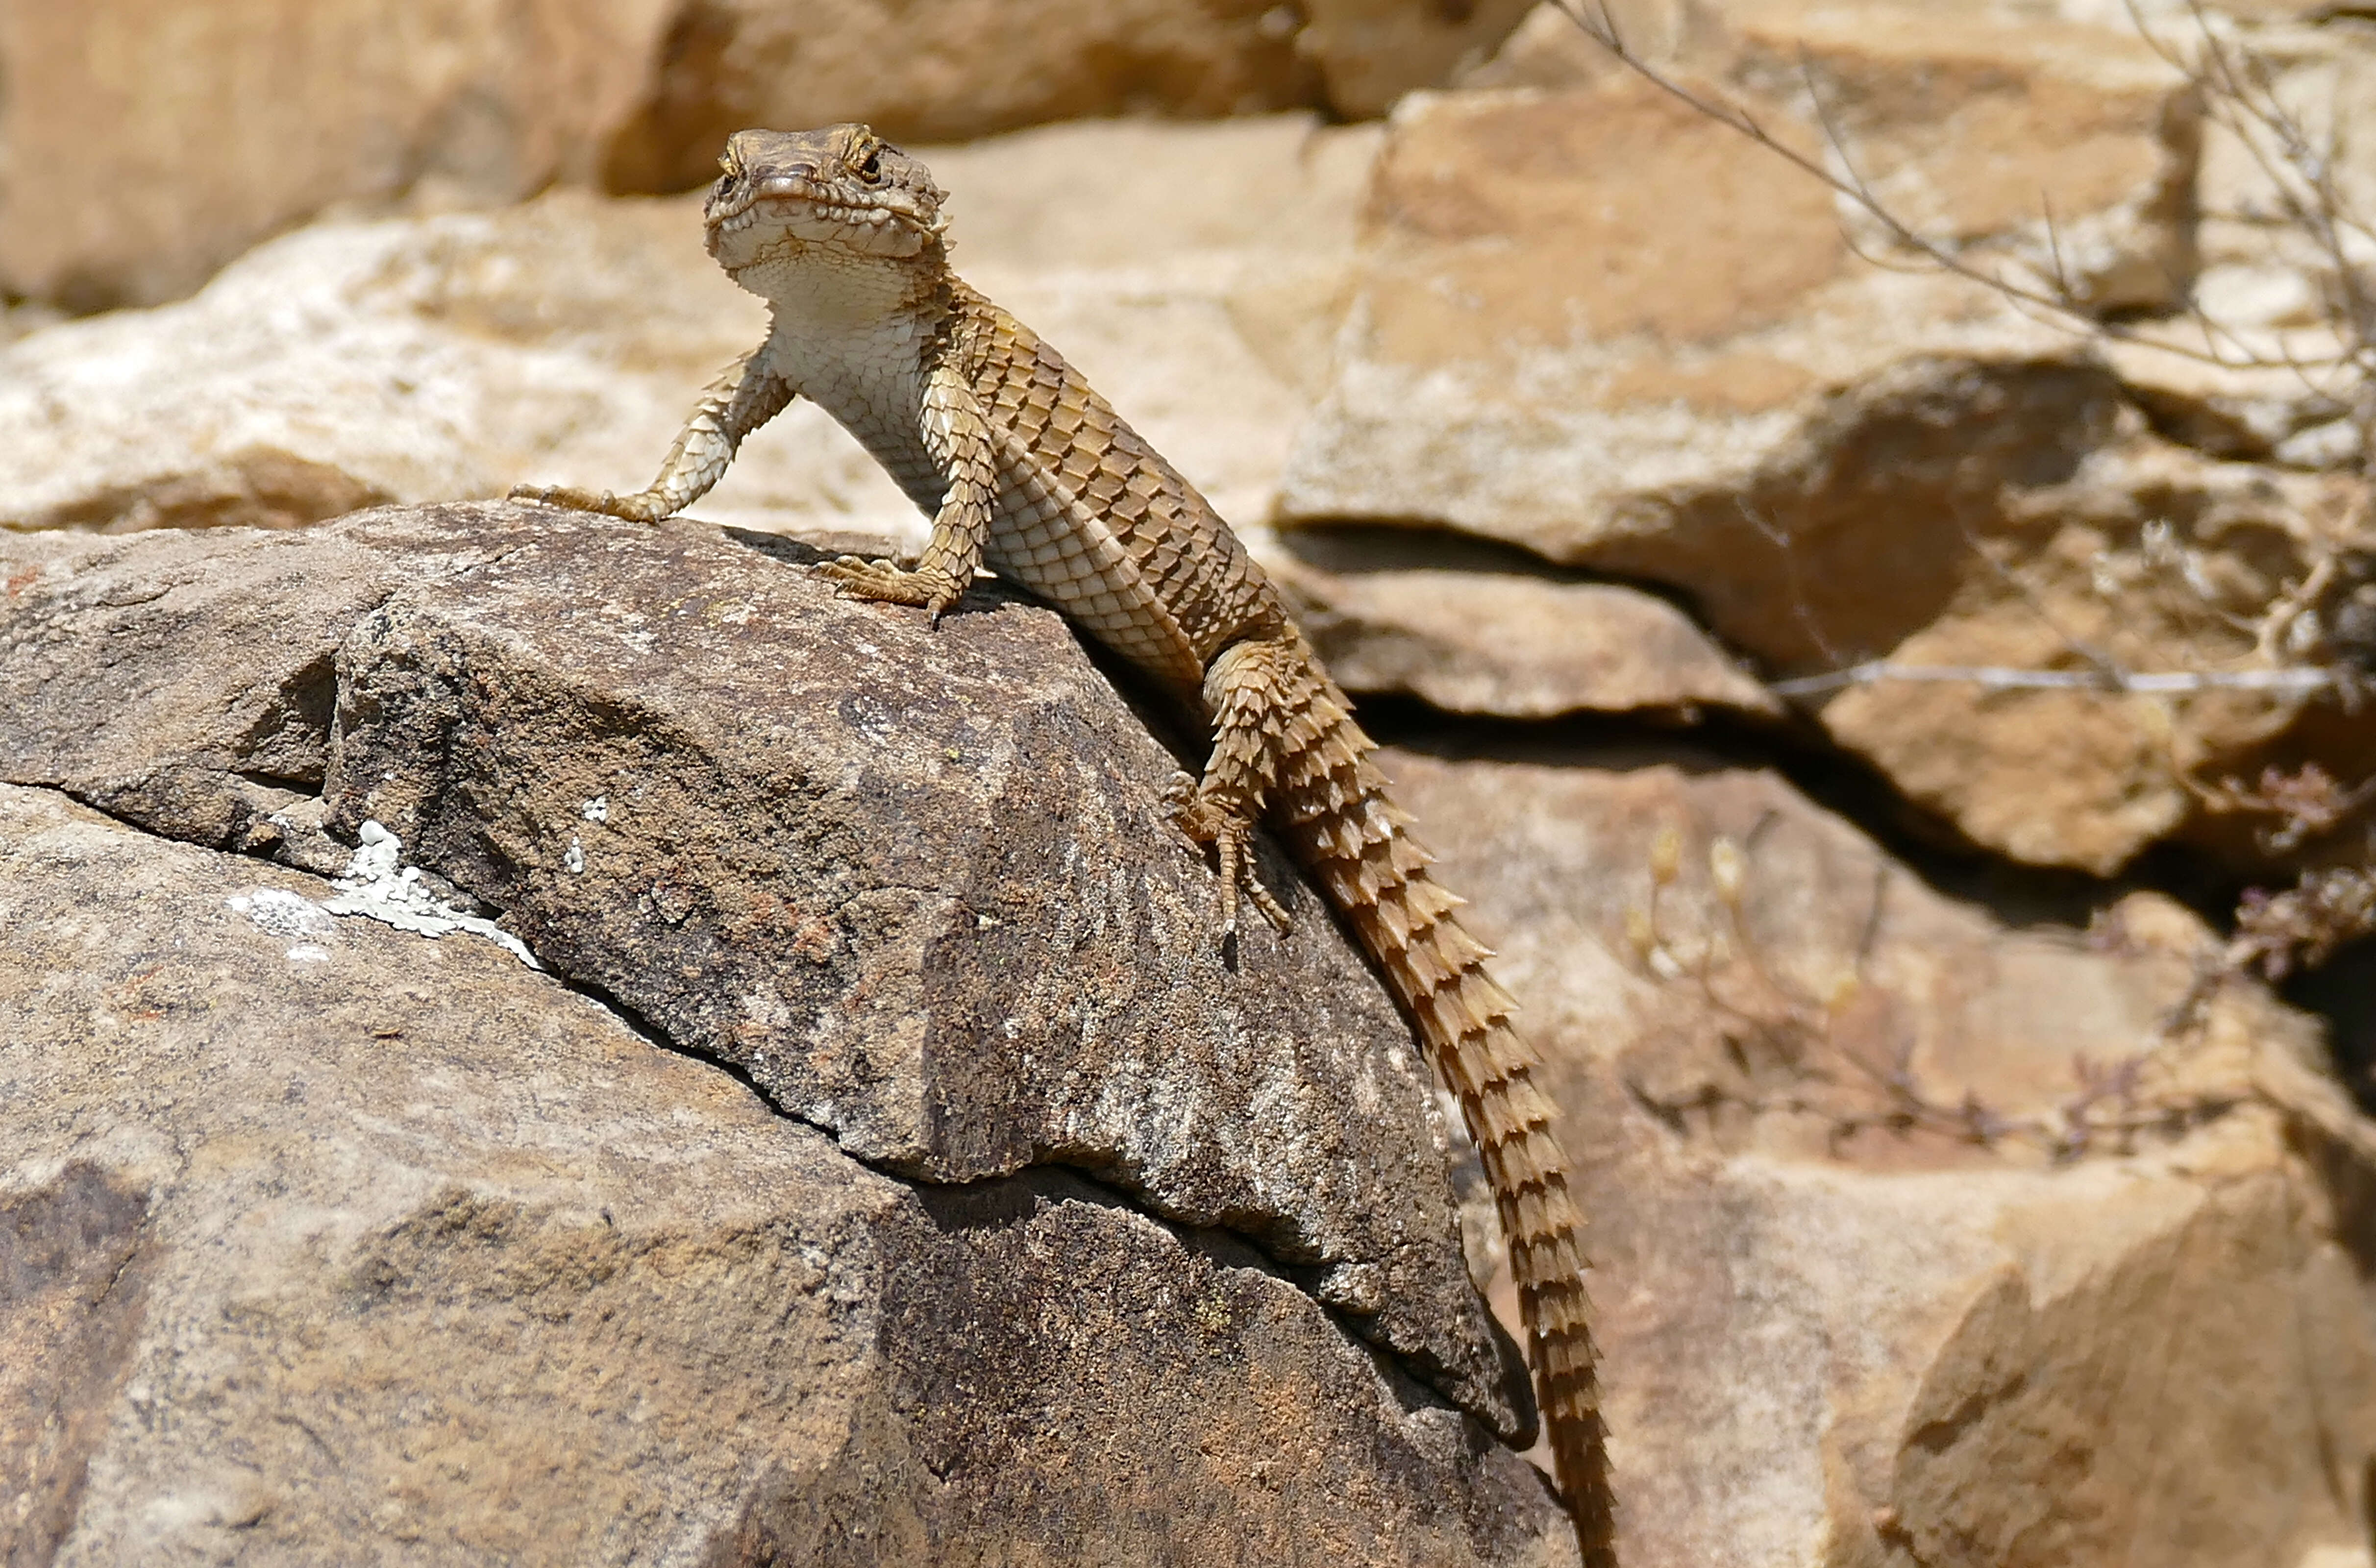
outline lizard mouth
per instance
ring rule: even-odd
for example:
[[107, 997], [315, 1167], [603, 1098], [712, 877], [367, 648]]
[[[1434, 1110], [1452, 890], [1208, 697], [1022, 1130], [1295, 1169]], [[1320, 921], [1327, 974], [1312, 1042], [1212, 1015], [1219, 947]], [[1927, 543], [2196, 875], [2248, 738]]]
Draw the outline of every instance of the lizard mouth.
[[908, 255], [917, 253], [938, 229], [921, 211], [904, 210], [907, 204], [870, 192], [865, 200], [852, 200], [849, 192], [831, 184], [794, 174], [775, 174], [719, 183], [705, 213], [709, 251], [722, 261], [730, 251], [752, 250], [787, 239], [813, 244], [831, 244], [872, 255]]

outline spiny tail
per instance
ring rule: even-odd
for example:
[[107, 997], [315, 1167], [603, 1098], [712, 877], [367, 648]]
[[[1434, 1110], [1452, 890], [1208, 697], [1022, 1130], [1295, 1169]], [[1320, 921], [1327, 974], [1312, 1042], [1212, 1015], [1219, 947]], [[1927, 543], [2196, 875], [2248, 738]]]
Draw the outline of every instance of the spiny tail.
[[1414, 1023], [1439, 1073], [1455, 1093], [1494, 1193], [1513, 1265], [1557, 1474], [1575, 1522], [1586, 1568], [1615, 1568], [1613, 1509], [1583, 1273], [1582, 1218], [1571, 1194], [1568, 1161], [1553, 1130], [1557, 1109], [1533, 1080], [1541, 1059], [1508, 1021], [1515, 1005], [1482, 968], [1490, 954], [1451, 915], [1464, 901], [1435, 885], [1425, 869], [1433, 857], [1405, 831], [1413, 819], [1386, 798], [1384, 777], [1366, 759], [1376, 744], [1353, 722], [1341, 692], [1325, 679], [1313, 683], [1288, 726], [1288, 756], [1272, 793], [1274, 821], [1328, 890]]

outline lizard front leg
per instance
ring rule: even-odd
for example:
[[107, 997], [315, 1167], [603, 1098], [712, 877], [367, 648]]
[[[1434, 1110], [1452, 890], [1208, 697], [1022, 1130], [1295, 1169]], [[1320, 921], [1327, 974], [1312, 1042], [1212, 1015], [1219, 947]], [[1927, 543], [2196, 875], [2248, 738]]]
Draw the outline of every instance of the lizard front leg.
[[933, 623], [960, 599], [979, 567], [997, 502], [998, 469], [991, 428], [970, 389], [954, 368], [944, 363], [932, 371], [922, 400], [921, 428], [925, 445], [948, 482], [927, 544], [913, 569], [848, 555], [818, 567], [846, 597], [927, 608]]
[[1309, 683], [1310, 665], [1300, 641], [1290, 633], [1230, 645], [1208, 667], [1203, 694], [1214, 725], [1213, 745], [1201, 783], [1182, 772], [1172, 778], [1166, 798], [1181, 828], [1195, 842], [1214, 845], [1219, 860], [1224, 937], [1234, 934], [1241, 892], [1282, 934], [1291, 930], [1290, 917], [1257, 877], [1251, 844], [1265, 797], [1295, 737], [1287, 720], [1301, 708], [1301, 687]]
[[725, 473], [742, 439], [787, 407], [794, 395], [790, 384], [763, 366], [764, 346], [726, 371], [706, 391], [689, 418], [653, 482], [644, 490], [623, 496], [564, 486], [515, 485], [509, 496], [650, 523], [675, 515], [708, 492]]

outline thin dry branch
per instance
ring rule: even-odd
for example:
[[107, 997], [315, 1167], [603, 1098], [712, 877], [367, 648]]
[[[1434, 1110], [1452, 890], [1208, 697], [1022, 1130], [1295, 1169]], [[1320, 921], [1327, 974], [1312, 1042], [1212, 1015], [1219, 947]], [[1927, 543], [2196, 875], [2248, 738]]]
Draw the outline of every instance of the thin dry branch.
[[2217, 671], [2128, 671], [2116, 669], [2038, 670], [2000, 666], [1928, 665], [1875, 659], [1835, 671], [1770, 683], [1770, 689], [1786, 697], [1815, 695], [1853, 686], [1893, 682], [1968, 683], [1993, 690], [2073, 689], [2143, 695], [2185, 695], [2214, 691], [2250, 691], [2299, 695], [2356, 687], [2358, 678], [2349, 670], [2310, 667]]
[[[2044, 314], [2033, 318], [2080, 336], [2129, 344], [2228, 369], [2274, 369], [2289, 365], [2300, 372], [2350, 366], [2364, 368], [2369, 350], [2364, 342], [2330, 357], [2223, 352], [2218, 339], [2241, 340], [2215, 323], [2204, 348], [2138, 330], [2125, 323], [2103, 320], [2064, 286], [2035, 287], [2001, 271], [1977, 267], [1942, 244], [1919, 232], [1887, 208], [1857, 168], [1810, 62], [1802, 58], [1801, 73], [1825, 141], [1847, 172], [1843, 176], [1773, 135], [1758, 118], [1736, 102], [1693, 89], [1643, 58], [1626, 41], [1606, 0], [1559, 0], [1562, 13], [1600, 47], [1661, 92], [1761, 146], [1853, 205], [1878, 224], [1892, 242], [1940, 270], [1993, 291], [2013, 306]], [[1868, 254], [1848, 235], [1849, 248], [1875, 266], [1890, 265]]]
[[[2325, 932], [2375, 907], [2366, 894], [2329, 893], [2318, 912], [2348, 905], [2350, 912], [2318, 922], [2293, 901], [2263, 921], [2264, 938], [2250, 951], [2208, 955], [2162, 1028], [2134, 1050], [2103, 1062], [2074, 1054], [2071, 1069], [2073, 1092], [2055, 1106], [2026, 1114], [2001, 1112], [1967, 1087], [1957, 1099], [1940, 1099], [1924, 1081], [1914, 1036], [1898, 1031], [1876, 1049], [1857, 1049], [1836, 1034], [1837, 1010], [1792, 983], [1764, 955], [1746, 918], [1744, 897], [1757, 831], [1740, 843], [1719, 836], [1707, 848], [1710, 887], [1725, 912], [1723, 943], [1704, 909], [1697, 943], [1669, 934], [1658, 915], [1657, 890], [1673, 883], [1681, 857], [1680, 831], [1671, 826], [1661, 832], [1649, 856], [1653, 901], [1628, 919], [1629, 944], [1642, 971], [1663, 985], [1691, 982], [1711, 1018], [1722, 1020], [1727, 1058], [1746, 1077], [1758, 1070], [1740, 1046], [1743, 1036], [1762, 1042], [1788, 1082], [1776, 1093], [1703, 1081], [1682, 1096], [1661, 1096], [1635, 1078], [1625, 1083], [1635, 1101], [1681, 1133], [1694, 1111], [1710, 1118], [1724, 1109], [1811, 1116], [1822, 1123], [1835, 1155], [1862, 1132], [1941, 1134], [1984, 1149], [2022, 1143], [2066, 1163], [2100, 1151], [2132, 1153], [2141, 1135], [2179, 1136], [2257, 1098], [2249, 1085], [2189, 1089], [2161, 1083], [2166, 1046], [2199, 1024], [2217, 988], [2252, 961], [2305, 947], [2304, 929]], [[1858, 944], [1857, 969], [1862, 973], [1877, 927], [1887, 866], [1877, 861], [1874, 900]], [[1721, 971], [1746, 968], [1753, 982], [1745, 1002], [1729, 999], [1718, 989]]]

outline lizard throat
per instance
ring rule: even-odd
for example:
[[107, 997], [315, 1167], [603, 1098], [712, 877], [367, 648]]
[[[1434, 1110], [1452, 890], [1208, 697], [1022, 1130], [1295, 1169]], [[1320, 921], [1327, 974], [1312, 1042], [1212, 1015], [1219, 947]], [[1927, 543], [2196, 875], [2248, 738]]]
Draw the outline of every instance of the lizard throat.
[[887, 322], [933, 315], [946, 268], [933, 253], [888, 255], [854, 251], [843, 245], [808, 241], [779, 232], [763, 239], [740, 264], [721, 254], [720, 262], [738, 286], [769, 302], [780, 325], [837, 333], [867, 329]]

